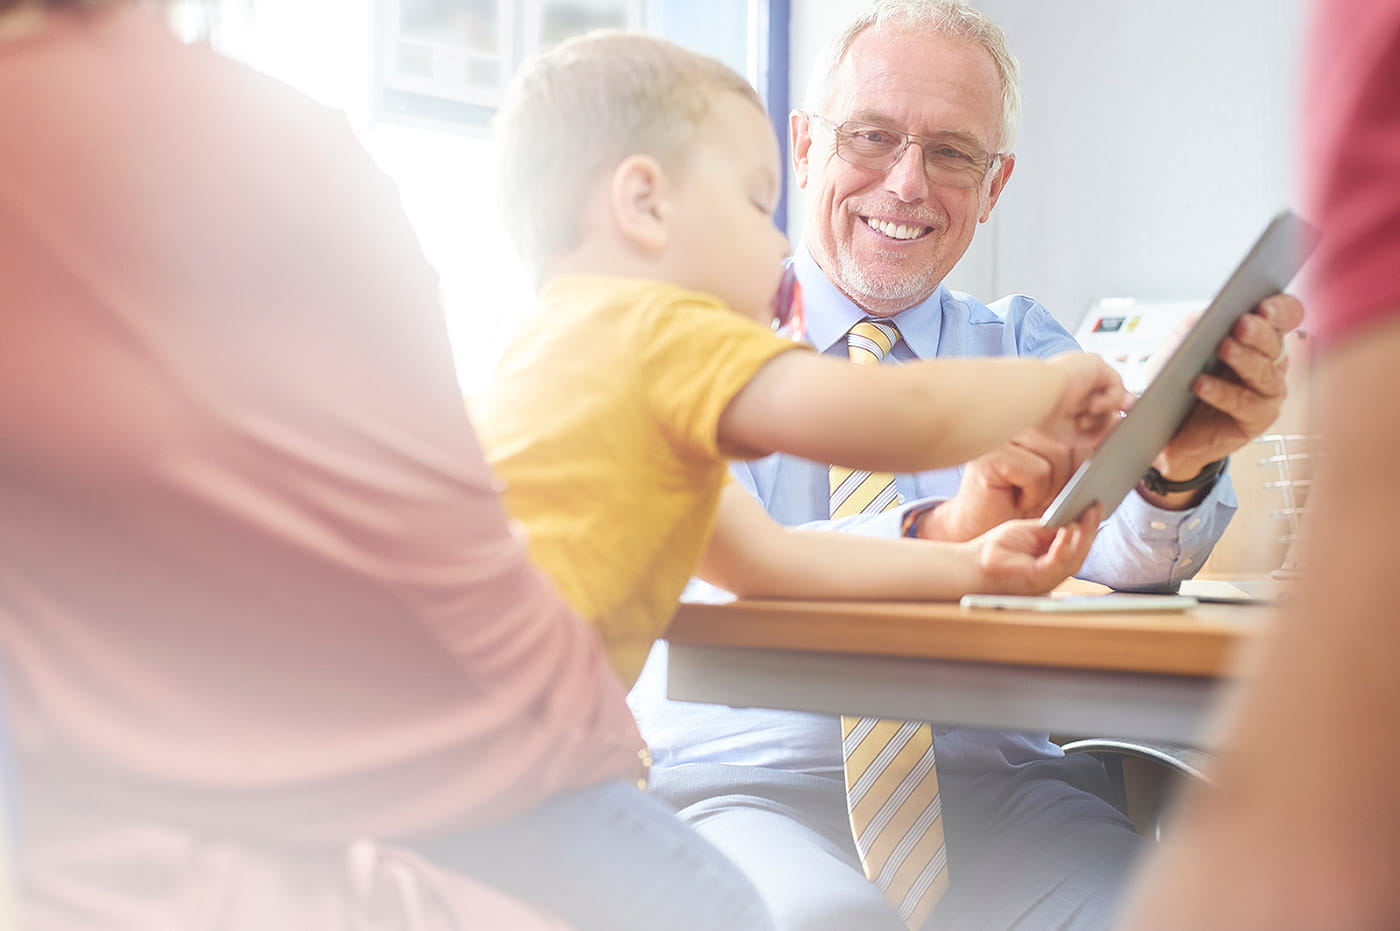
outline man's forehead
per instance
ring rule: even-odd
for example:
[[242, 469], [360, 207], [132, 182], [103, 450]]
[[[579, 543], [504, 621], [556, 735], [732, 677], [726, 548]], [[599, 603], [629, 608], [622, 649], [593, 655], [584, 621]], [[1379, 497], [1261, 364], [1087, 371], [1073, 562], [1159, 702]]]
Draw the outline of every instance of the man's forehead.
[[873, 26], [855, 38], [832, 79], [826, 115], [837, 120], [879, 118], [909, 132], [931, 134], [943, 131], [971, 132], [979, 137], [1000, 131], [1002, 100], [1000, 75], [988, 50], [962, 38], [894, 26]]

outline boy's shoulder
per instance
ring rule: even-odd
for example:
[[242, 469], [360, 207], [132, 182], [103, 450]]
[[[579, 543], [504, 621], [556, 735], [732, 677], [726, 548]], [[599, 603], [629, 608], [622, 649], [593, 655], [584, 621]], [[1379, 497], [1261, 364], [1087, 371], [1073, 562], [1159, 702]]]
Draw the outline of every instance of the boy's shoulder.
[[649, 279], [579, 275], [553, 279], [541, 290], [539, 307], [531, 322], [531, 333], [520, 336], [526, 342], [538, 341], [550, 344], [549, 355], [567, 354], [638, 372], [650, 393], [670, 393], [678, 396], [718, 389], [737, 391], [758, 366], [774, 355], [800, 346], [756, 321], [733, 310], [718, 297], [664, 281]]
[[583, 354], [600, 362], [683, 371], [715, 371], [751, 358], [764, 359], [801, 345], [731, 308], [718, 297], [661, 280], [607, 276], [575, 275], [550, 280], [540, 291], [539, 302], [529, 322], [517, 333], [514, 345], [549, 346], [549, 353]]

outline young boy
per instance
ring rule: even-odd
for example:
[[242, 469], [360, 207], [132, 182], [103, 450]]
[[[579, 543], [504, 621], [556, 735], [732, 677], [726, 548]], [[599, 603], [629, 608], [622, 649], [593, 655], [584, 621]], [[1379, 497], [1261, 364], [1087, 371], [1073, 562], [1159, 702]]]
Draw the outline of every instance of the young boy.
[[1055, 535], [1029, 522], [1012, 523], [967, 544], [861, 538], [782, 529], [749, 497], [732, 489], [721, 498], [728, 457], [750, 458], [781, 450], [820, 462], [878, 471], [914, 471], [965, 462], [1033, 424], [1075, 443], [1096, 443], [1125, 399], [1120, 381], [1098, 358], [1075, 352], [1052, 360], [999, 359], [860, 366], [823, 358], [772, 332], [773, 300], [789, 245], [771, 221], [781, 176], [775, 137], [755, 91], [727, 66], [656, 38], [598, 32], [563, 44], [532, 62], [516, 79], [499, 114], [504, 210], [509, 230], [540, 285], [539, 306], [503, 358], [493, 382], [471, 405], [489, 460], [505, 484], [508, 507], [529, 529], [531, 553], [580, 612], [599, 624], [616, 671], [630, 685], [693, 572], [734, 592], [775, 596], [949, 598], [971, 591], [1036, 592], [1050, 589], [1080, 564], [1093, 534], [1097, 513]]

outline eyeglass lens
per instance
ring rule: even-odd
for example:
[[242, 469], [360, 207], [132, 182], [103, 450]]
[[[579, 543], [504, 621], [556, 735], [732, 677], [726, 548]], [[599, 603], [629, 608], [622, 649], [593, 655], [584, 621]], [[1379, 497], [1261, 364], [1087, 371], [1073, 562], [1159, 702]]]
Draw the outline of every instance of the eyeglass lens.
[[994, 157], [962, 142], [915, 136], [877, 126], [847, 121], [834, 129], [837, 142], [837, 154], [850, 163], [876, 170], [886, 170], [897, 164], [910, 144], [919, 145], [928, 177], [935, 183], [961, 187], [976, 187], [983, 181]]

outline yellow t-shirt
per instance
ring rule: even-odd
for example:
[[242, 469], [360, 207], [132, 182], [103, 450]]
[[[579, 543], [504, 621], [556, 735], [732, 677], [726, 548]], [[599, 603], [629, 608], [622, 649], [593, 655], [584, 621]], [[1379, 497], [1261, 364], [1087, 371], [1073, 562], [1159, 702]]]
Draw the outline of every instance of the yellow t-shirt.
[[550, 574], [574, 608], [599, 627], [613, 665], [625, 684], [634, 681], [655, 638], [664, 630], [712, 532], [719, 492], [726, 478], [726, 457], [717, 440], [718, 420], [728, 404], [769, 359], [798, 345], [733, 311], [713, 297], [658, 281], [579, 275], [552, 281], [540, 295], [540, 304], [504, 356], [489, 387], [471, 399], [471, 414], [491, 465], [505, 484], [507, 509], [528, 528], [532, 559]]

